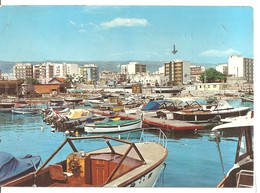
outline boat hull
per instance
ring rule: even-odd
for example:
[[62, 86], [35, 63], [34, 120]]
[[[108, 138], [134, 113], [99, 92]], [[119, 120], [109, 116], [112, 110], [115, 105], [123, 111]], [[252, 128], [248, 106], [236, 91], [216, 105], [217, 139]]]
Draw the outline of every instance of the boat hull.
[[87, 125], [84, 127], [84, 131], [87, 133], [110, 133], [121, 132], [133, 130], [137, 129], [142, 127], [142, 120], [138, 119], [140, 120], [135, 120], [137, 121], [130, 120], [126, 123], [121, 125], [121, 121], [116, 121], [114, 122], [119, 122], [119, 124], [113, 125], [105, 125], [91, 124]]
[[176, 120], [180, 120], [190, 122], [195, 122], [193, 123], [200, 122], [207, 122], [211, 119], [214, 119], [218, 114], [220, 117], [220, 119], [224, 119], [230, 117], [245, 116], [250, 110], [250, 108], [248, 107], [242, 107], [238, 108], [232, 109], [213, 111], [199, 111], [187, 112], [181, 111], [173, 112], [173, 118]]

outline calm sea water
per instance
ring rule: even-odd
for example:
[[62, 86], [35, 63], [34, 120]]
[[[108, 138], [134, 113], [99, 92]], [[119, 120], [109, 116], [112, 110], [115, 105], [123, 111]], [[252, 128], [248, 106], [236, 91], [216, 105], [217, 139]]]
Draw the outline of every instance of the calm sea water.
[[[160, 187], [215, 187], [223, 177], [222, 169], [216, 143], [209, 140], [209, 132], [205, 131], [199, 133], [189, 132], [184, 132], [180, 133], [172, 132], [166, 132], [168, 139], [168, 146], [169, 154], [166, 161], [167, 165], [163, 176], [158, 185]], [[5, 151], [17, 156], [22, 156], [27, 154], [40, 155], [44, 162], [57, 148], [64, 140], [66, 136], [62, 133], [58, 132], [51, 132], [51, 128], [43, 122], [41, 116], [23, 115], [17, 115], [10, 113], [0, 113], [0, 151]], [[236, 145], [236, 137], [232, 135], [228, 137], [223, 138], [220, 144], [222, 151], [222, 155], [226, 171], [233, 165]], [[227, 100], [233, 107], [242, 106], [249, 106], [253, 108], [253, 103], [244, 103], [239, 100]], [[64, 155], [57, 155], [52, 162], [60, 161], [60, 156], [66, 156], [70, 152], [69, 148]], [[80, 147], [87, 144], [76, 144]]]

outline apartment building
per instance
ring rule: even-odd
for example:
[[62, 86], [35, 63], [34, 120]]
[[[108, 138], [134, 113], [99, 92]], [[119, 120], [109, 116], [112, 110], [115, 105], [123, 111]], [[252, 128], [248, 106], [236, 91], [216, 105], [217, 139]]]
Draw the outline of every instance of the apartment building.
[[33, 68], [33, 78], [37, 79], [40, 83], [45, 84], [49, 82], [54, 76], [54, 65], [52, 63], [48, 62], [42, 62], [44, 63], [34, 65]]
[[146, 67], [147, 66], [143, 64], [139, 64], [138, 62], [129, 62], [129, 64], [125, 64], [121, 65], [121, 73], [126, 74], [142, 74], [147, 72]]
[[250, 83], [253, 83], [254, 76], [253, 75], [253, 66], [254, 60], [249, 58], [247, 58], [240, 56], [230, 56], [228, 59], [228, 74], [238, 78], [241, 77], [242, 77]]
[[33, 65], [30, 63], [16, 63], [13, 67], [13, 74], [14, 78], [18, 80], [22, 79], [24, 80], [28, 78], [33, 78]]
[[188, 61], [178, 60], [173, 60], [175, 61], [166, 62], [165, 65], [165, 76], [169, 78], [169, 82], [171, 82], [177, 85], [179, 85], [186, 84], [190, 82], [190, 64], [192, 64]]
[[99, 79], [99, 67], [97, 65], [93, 64], [84, 64], [84, 65], [79, 67], [79, 76], [83, 78], [86, 82], [97, 82]]
[[205, 70], [205, 67], [203, 66], [191, 65], [190, 68], [190, 78], [191, 82], [196, 83], [201, 82], [200, 80], [200, 76], [202, 75]]

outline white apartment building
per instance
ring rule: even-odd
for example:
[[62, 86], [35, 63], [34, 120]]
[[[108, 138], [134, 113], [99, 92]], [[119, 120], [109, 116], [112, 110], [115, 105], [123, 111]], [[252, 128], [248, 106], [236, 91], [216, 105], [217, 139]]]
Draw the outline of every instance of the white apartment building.
[[140, 64], [137, 62], [129, 62], [129, 64], [125, 64], [121, 65], [121, 73], [126, 74], [135, 74], [140, 73], [138, 74], [146, 73], [146, 65], [142, 64]]
[[244, 68], [244, 58], [241, 56], [230, 56], [228, 59], [228, 74], [230, 75], [234, 75], [236, 77], [242, 77], [244, 76], [243, 72]]
[[75, 76], [79, 75], [79, 68], [78, 64], [74, 64], [69, 63], [65, 64], [66, 66], [66, 74], [73, 75], [77, 75]]
[[48, 62], [42, 62], [44, 63], [34, 65], [33, 68], [33, 77], [39, 81], [39, 82], [43, 84], [47, 84], [53, 77], [54, 79], [54, 65], [52, 63]]
[[53, 63], [54, 67], [54, 77], [62, 77], [62, 78], [66, 77], [67, 73], [67, 71], [66, 64], [64, 63]]
[[86, 82], [97, 82], [99, 79], [99, 67], [95, 64], [84, 64], [83, 66], [79, 67], [79, 76], [83, 77]]
[[240, 56], [230, 56], [228, 59], [228, 73], [229, 75], [233, 75], [235, 77], [242, 77], [248, 81], [246, 82], [253, 82], [253, 61], [254, 63], [253, 59], [247, 58]]
[[21, 79], [25, 80], [25, 79], [29, 78], [33, 78], [33, 65], [30, 63], [16, 63], [13, 67], [13, 74], [14, 78], [18, 80]]

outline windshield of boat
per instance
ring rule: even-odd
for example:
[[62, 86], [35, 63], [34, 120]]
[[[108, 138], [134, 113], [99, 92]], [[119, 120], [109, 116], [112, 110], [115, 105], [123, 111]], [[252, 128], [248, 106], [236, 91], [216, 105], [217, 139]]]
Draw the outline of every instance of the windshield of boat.
[[236, 163], [248, 156], [251, 158], [249, 159], [253, 159], [254, 144], [253, 135], [253, 126], [249, 127], [243, 127], [242, 129], [241, 136], [240, 134], [237, 148], [236, 160]]

